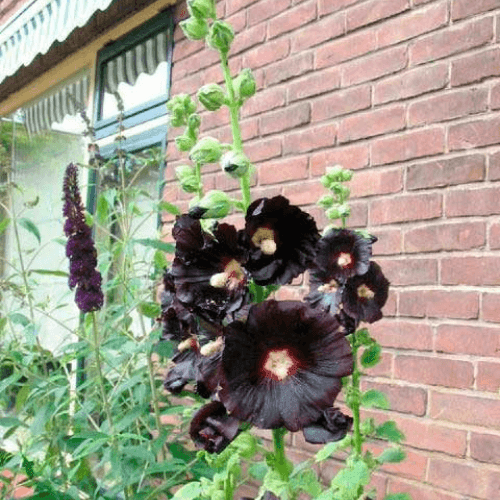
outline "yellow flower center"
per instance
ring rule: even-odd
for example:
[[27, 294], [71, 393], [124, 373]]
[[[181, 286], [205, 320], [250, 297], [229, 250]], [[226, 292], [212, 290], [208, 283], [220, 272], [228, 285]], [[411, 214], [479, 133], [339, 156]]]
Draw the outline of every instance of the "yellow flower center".
[[344, 268], [349, 266], [352, 262], [352, 258], [350, 254], [349, 253], [341, 252], [339, 256], [337, 262], [340, 267]]
[[210, 279], [210, 285], [216, 288], [228, 288], [229, 290], [233, 290], [239, 286], [244, 282], [245, 278], [245, 274], [242, 268], [238, 262], [233, 258], [225, 267], [223, 272], [212, 275]]
[[374, 292], [364, 284], [361, 284], [357, 289], [357, 293], [358, 297], [370, 300], [374, 298], [375, 294], [375, 292]]
[[322, 293], [334, 293], [336, 292], [338, 288], [338, 284], [336, 280], [332, 279], [331, 281], [322, 285], [318, 287], [318, 291]]
[[263, 364], [263, 371], [265, 376], [278, 381], [282, 381], [297, 371], [298, 365], [297, 361], [287, 348], [277, 349], [268, 351]]
[[277, 246], [275, 239], [274, 231], [271, 228], [261, 227], [256, 230], [251, 239], [252, 242], [255, 246], [260, 248], [262, 252], [266, 255], [272, 255], [276, 252]]

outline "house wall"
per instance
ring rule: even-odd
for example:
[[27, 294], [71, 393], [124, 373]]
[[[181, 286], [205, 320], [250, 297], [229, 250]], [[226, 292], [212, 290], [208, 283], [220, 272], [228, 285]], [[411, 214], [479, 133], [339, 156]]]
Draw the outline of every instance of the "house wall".
[[[259, 91], [242, 109], [242, 126], [246, 152], [257, 167], [252, 197], [283, 195], [315, 216], [322, 228], [327, 222], [314, 202], [326, 192], [318, 181], [327, 166], [337, 164], [354, 170], [351, 227], [366, 227], [379, 238], [373, 252], [392, 284], [390, 298], [384, 309], [385, 319], [369, 328], [383, 347], [383, 363], [368, 372], [363, 388], [378, 387], [389, 396], [392, 412], [369, 412], [378, 420], [386, 415], [395, 420], [406, 435], [407, 461], [383, 469], [375, 478], [380, 500], [385, 493], [410, 492], [415, 500], [500, 499], [500, 200], [500, 1], [489, 0], [219, 0], [218, 12], [230, 21], [238, 34], [229, 57], [232, 72], [250, 66], [256, 76]], [[184, 38], [178, 26], [175, 32], [173, 93], [194, 93], [203, 84], [223, 81], [215, 52]], [[170, 138], [165, 199], [186, 209], [188, 197], [172, 182], [174, 167], [185, 161], [173, 146], [174, 129]], [[229, 114], [224, 110], [204, 115], [202, 133], [230, 142]], [[237, 194], [237, 186], [214, 165], [205, 167], [206, 186]], [[298, 282], [280, 292], [280, 298], [301, 299], [308, 291], [306, 283]], [[296, 435], [291, 438], [295, 457], [302, 457], [316, 449]], [[327, 480], [341, 463], [332, 460], [323, 467], [322, 475]], [[166, 239], [171, 239], [172, 216], [164, 215]], [[178, 20], [186, 16], [185, 4], [177, 6]], [[241, 216], [231, 221], [241, 226]]]

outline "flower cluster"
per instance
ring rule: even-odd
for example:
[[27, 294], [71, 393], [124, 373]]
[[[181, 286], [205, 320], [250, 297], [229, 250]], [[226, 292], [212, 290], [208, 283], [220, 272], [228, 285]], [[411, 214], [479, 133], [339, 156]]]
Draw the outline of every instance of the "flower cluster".
[[[165, 387], [172, 392], [180, 392], [189, 381], [194, 381], [198, 394], [212, 401], [196, 413], [191, 426], [191, 436], [197, 445], [213, 452], [221, 452], [236, 435], [239, 422], [247, 422], [265, 429], [285, 428], [293, 432], [302, 430], [307, 441], [321, 443], [341, 439], [350, 428], [353, 420], [332, 406], [341, 389], [341, 378], [352, 374], [353, 362], [350, 344], [345, 337], [362, 321], [373, 321], [382, 315], [380, 310], [387, 297], [387, 283], [376, 263], [370, 263], [372, 240], [347, 230], [332, 230], [321, 238], [313, 218], [282, 196], [255, 200], [247, 209], [243, 230], [222, 222], [207, 232], [199, 219], [186, 215], [178, 217], [172, 233], [176, 243], [176, 253], [171, 269], [165, 273], [162, 306], [163, 338], [178, 342], [173, 366], [166, 376]], [[312, 271], [311, 290], [306, 302], [264, 300], [266, 293], [259, 293], [260, 300], [255, 300], [255, 290], [265, 291], [269, 286], [286, 285], [306, 270]]]
[[101, 287], [101, 274], [96, 270], [97, 262], [96, 251], [92, 237], [91, 228], [86, 224], [83, 205], [78, 184], [78, 174], [77, 167], [73, 164], [69, 164], [65, 173], [63, 188], [64, 198], [63, 215], [66, 219], [64, 227], [65, 234], [68, 238], [66, 249], [66, 254], [70, 261], [69, 278], [69, 287], [72, 289], [76, 287], [75, 301], [81, 312], [89, 312], [97, 310], [102, 307], [104, 299]]

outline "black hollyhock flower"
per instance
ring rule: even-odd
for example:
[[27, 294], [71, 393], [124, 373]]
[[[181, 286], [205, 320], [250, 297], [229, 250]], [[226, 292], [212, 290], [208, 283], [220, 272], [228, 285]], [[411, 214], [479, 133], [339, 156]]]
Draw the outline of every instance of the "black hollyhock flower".
[[195, 379], [196, 375], [197, 349], [196, 341], [195, 338], [184, 341], [192, 344], [184, 347], [183, 345], [183, 350], [179, 351], [173, 356], [172, 360], [175, 364], [167, 373], [163, 384], [165, 389], [174, 394], [177, 394], [181, 392], [187, 383]]
[[340, 324], [340, 328], [346, 336], [354, 333], [357, 329], [359, 324], [359, 320], [350, 316], [341, 308], [335, 316], [337, 320], [338, 320]]
[[[201, 349], [201, 354], [198, 358], [195, 367], [196, 391], [201, 397], [210, 398], [217, 390], [219, 386], [221, 378], [222, 344], [222, 337], [219, 337], [221, 343], [220, 347], [214, 352], [206, 352], [207, 348], [210, 349], [210, 344], [206, 344]], [[219, 343], [219, 340], [212, 342], [213, 345]]]
[[66, 254], [70, 261], [69, 284], [70, 289], [76, 288], [75, 301], [81, 312], [89, 312], [101, 309], [104, 299], [101, 287], [102, 281], [101, 275], [96, 269], [97, 264], [96, 251], [90, 227], [85, 222], [84, 210], [79, 189], [77, 167], [73, 164], [69, 164], [66, 170], [63, 187], [64, 197], [63, 216], [67, 218], [63, 229], [68, 239], [66, 250]]
[[314, 263], [313, 274], [324, 286], [325, 290], [319, 291], [328, 291], [327, 288], [332, 282], [335, 288], [352, 276], [365, 274], [368, 270], [372, 251], [372, 245], [373, 239], [368, 239], [356, 232], [346, 229], [332, 229], [318, 241], [316, 257]]
[[237, 231], [233, 226], [226, 224], [219, 224], [212, 235], [203, 232], [199, 221], [187, 216], [181, 216], [177, 221], [173, 230], [173, 235], [176, 241], [176, 255], [171, 272], [174, 277], [177, 298], [186, 307], [207, 320], [220, 323], [227, 314], [236, 312], [246, 301], [248, 296], [247, 283], [247, 276], [243, 266], [247, 259], [247, 250], [240, 244]]
[[315, 248], [319, 235], [314, 219], [308, 214], [297, 207], [290, 204], [288, 199], [282, 196], [277, 196], [271, 199], [263, 198], [254, 201], [248, 208], [244, 233], [250, 247], [250, 258], [246, 266], [256, 283], [260, 285], [275, 284], [287, 284], [313, 263]]
[[344, 285], [339, 283], [333, 278], [326, 284], [314, 274], [310, 274], [310, 293], [303, 299], [307, 302], [314, 308], [318, 307], [331, 314], [334, 315], [339, 312], [339, 307], [341, 302]]
[[238, 418], [252, 423], [262, 428], [278, 428], [283, 426], [293, 432], [318, 420], [326, 408], [331, 407], [341, 388], [341, 378], [352, 373], [353, 363], [350, 346], [342, 333], [338, 331], [338, 322], [331, 316], [304, 303], [292, 301], [279, 302], [271, 300], [251, 306], [246, 324], [236, 321], [226, 326], [224, 338], [225, 346], [222, 354], [221, 389], [218, 393], [220, 399], [231, 414]]
[[343, 294], [343, 306], [346, 313], [357, 320], [372, 323], [382, 318], [383, 315], [381, 310], [388, 298], [389, 281], [385, 277], [379, 265], [371, 261], [368, 272], [361, 276], [355, 276], [347, 281]]
[[303, 434], [306, 441], [313, 444], [323, 444], [329, 442], [338, 441], [343, 438], [352, 427], [353, 419], [352, 417], [345, 415], [337, 408], [332, 407], [325, 410], [318, 421], [303, 428]]
[[194, 415], [191, 422], [189, 433], [191, 438], [198, 448], [202, 448], [211, 453], [219, 453], [224, 450], [227, 446], [237, 435], [239, 431], [239, 421], [232, 416], [228, 415], [223, 404], [216, 401], [212, 401], [199, 409]]

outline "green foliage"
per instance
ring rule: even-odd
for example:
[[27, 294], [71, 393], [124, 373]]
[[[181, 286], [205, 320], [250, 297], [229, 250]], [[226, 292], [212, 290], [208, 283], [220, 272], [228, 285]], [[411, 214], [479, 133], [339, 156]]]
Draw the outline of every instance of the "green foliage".
[[397, 443], [401, 442], [401, 441], [405, 440], [405, 436], [397, 427], [396, 423], [393, 421], [387, 421], [375, 428], [375, 433], [378, 438], [386, 439], [392, 442]]
[[368, 408], [389, 409], [390, 405], [388, 400], [384, 393], [374, 389], [371, 389], [362, 394], [361, 401], [361, 406]]

